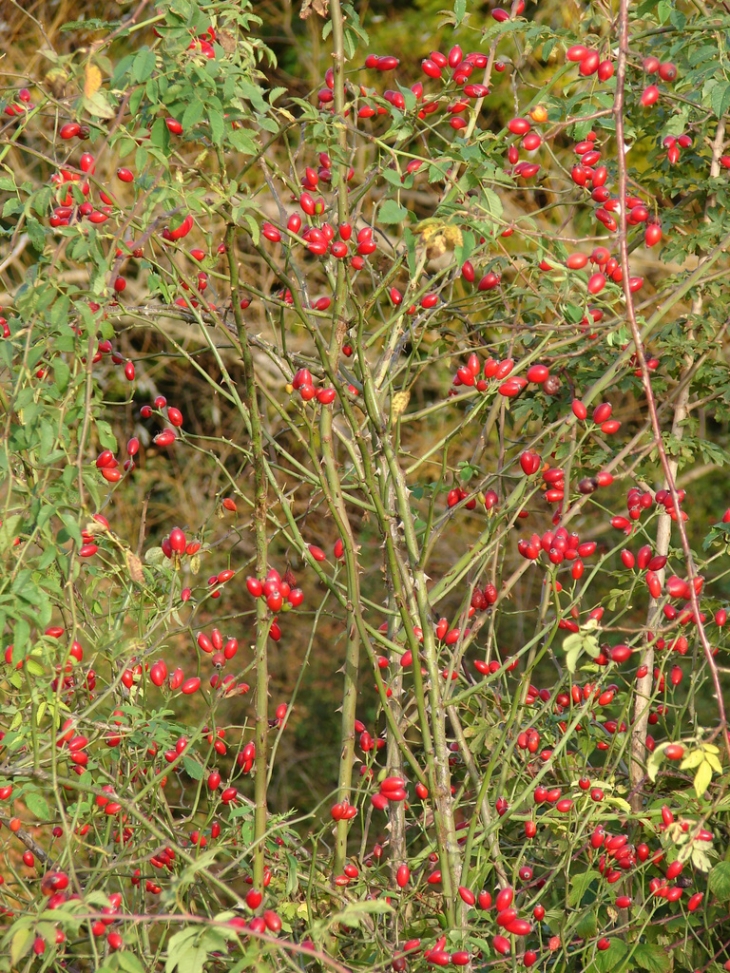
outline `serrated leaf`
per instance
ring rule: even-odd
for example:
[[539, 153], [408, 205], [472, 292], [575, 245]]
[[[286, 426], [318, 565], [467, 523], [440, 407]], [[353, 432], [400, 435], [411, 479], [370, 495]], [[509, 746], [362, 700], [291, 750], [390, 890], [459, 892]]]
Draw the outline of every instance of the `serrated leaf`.
[[578, 907], [591, 884], [600, 877], [599, 873], [595, 870], [589, 870], [585, 872], [572, 875], [570, 881], [570, 889], [568, 897], [568, 905], [572, 907]]
[[185, 771], [190, 777], [197, 781], [202, 780], [204, 773], [204, 769], [192, 756], [185, 755], [183, 758], [182, 764]]
[[688, 754], [682, 761], [680, 765], [680, 770], [692, 769], [698, 766], [705, 758], [702, 750], [698, 749]]
[[115, 453], [119, 450], [117, 440], [109, 423], [105, 420], [97, 419], [96, 424], [96, 429], [99, 436], [99, 441], [103, 448], [108, 449]]
[[148, 48], [143, 48], [135, 55], [131, 71], [132, 79], [138, 83], [146, 82], [154, 72], [156, 60], [154, 52]]
[[719, 774], [722, 773], [722, 765], [719, 760], [715, 754], [705, 752], [705, 756], [706, 760], [710, 765], [715, 772]]
[[28, 791], [23, 796], [27, 807], [39, 820], [46, 821], [50, 820], [52, 816], [48, 802], [38, 791]]
[[503, 214], [503, 206], [500, 197], [491, 189], [484, 187], [481, 192], [481, 199], [482, 209], [488, 213], [497, 220], [501, 218]]
[[186, 132], [193, 128], [196, 123], [204, 116], [204, 106], [202, 102], [197, 99], [193, 99], [188, 104], [182, 117], [181, 122], [184, 131]]
[[705, 852], [700, 846], [701, 843], [693, 842], [691, 854], [691, 860], [694, 867], [700, 871], [707, 872], [711, 869], [711, 860]]
[[208, 119], [211, 131], [211, 138], [214, 144], [219, 145], [222, 143], [224, 132], [224, 121], [222, 113], [214, 109], [209, 109], [208, 114]]
[[711, 783], [712, 777], [712, 768], [708, 761], [703, 761], [699, 766], [695, 775], [694, 782], [694, 788], [698, 798], [702, 797]]
[[327, 925], [329, 926], [341, 924], [356, 929], [367, 915], [385, 915], [393, 912], [392, 907], [382, 899], [368, 901], [352, 902], [343, 910], [329, 918]]
[[246, 155], [254, 155], [256, 151], [256, 145], [254, 137], [248, 131], [241, 129], [231, 131], [228, 135], [228, 140], [234, 149]]
[[149, 549], [145, 553], [144, 558], [144, 562], [153, 566], [158, 566], [166, 561], [166, 557], [161, 547], [154, 547]]
[[608, 949], [597, 953], [593, 963], [586, 969], [589, 971], [597, 971], [597, 973], [621, 973], [625, 968], [629, 947], [622, 939], [612, 938]]
[[404, 222], [407, 218], [409, 212], [407, 208], [399, 204], [393, 199], [385, 201], [378, 211], [378, 221], [385, 224], [398, 224]]
[[10, 947], [10, 957], [12, 965], [16, 966], [19, 961], [29, 950], [34, 937], [32, 929], [26, 926], [22, 926], [15, 931], [12, 937]]
[[730, 901], [730, 862], [720, 862], [711, 869], [708, 879], [708, 888], [716, 897], [721, 902]]
[[725, 114], [730, 106], [730, 82], [720, 82], [715, 85], [712, 90], [710, 99], [713, 112], [718, 118], [722, 118]]
[[84, 108], [90, 115], [104, 119], [111, 119], [115, 117], [115, 110], [111, 105], [105, 93], [101, 90], [97, 90], [92, 96], [84, 96], [83, 101]]
[[54, 379], [55, 383], [61, 392], [64, 392], [67, 388], [70, 376], [70, 369], [66, 361], [60, 358], [56, 358], [53, 365]]
[[663, 947], [648, 943], [638, 943], [634, 945], [632, 956], [632, 961], [638, 966], [650, 973], [668, 973], [672, 966], [671, 955]]

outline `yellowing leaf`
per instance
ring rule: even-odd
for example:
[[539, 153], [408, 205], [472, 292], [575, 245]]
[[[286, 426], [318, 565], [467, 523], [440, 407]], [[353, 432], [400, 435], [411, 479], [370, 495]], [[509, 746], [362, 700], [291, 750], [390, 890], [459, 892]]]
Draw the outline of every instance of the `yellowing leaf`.
[[698, 870], [704, 872], [708, 872], [711, 867], [711, 861], [702, 849], [702, 848], [695, 844], [692, 851], [691, 857], [693, 866]]
[[722, 765], [719, 760], [715, 754], [707, 752], [705, 756], [707, 761], [713, 769], [718, 774], [722, 773]]
[[84, 96], [90, 98], [98, 91], [102, 83], [102, 73], [98, 66], [92, 63], [87, 63], [85, 70], [84, 89]]
[[705, 759], [702, 749], [691, 752], [684, 758], [680, 766], [680, 770], [692, 769], [698, 766]]
[[30, 949], [33, 938], [33, 930], [27, 927], [20, 927], [13, 935], [10, 948], [10, 955], [11, 963], [15, 966], [19, 961]]
[[712, 768], [708, 761], [703, 761], [698, 768], [694, 780], [694, 786], [697, 796], [701, 798], [703, 796], [712, 780]]
[[83, 105], [86, 111], [90, 114], [97, 117], [110, 119], [114, 117], [115, 113], [103, 91], [98, 90], [91, 96], [85, 96], [83, 100]]

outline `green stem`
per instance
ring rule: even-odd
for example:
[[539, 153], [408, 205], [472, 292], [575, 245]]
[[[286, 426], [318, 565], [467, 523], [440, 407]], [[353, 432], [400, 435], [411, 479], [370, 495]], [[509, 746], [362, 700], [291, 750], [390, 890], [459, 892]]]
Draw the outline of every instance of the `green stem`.
[[[256, 394], [256, 383], [253, 359], [240, 306], [238, 267], [235, 254], [235, 224], [229, 223], [227, 230], [227, 251], [231, 285], [232, 305], [242, 358], [244, 378], [243, 399], [248, 412], [254, 472], [254, 524], [256, 555], [256, 575], [262, 579], [267, 571], [268, 550], [267, 527], [267, 476], [262, 427]], [[265, 601], [257, 598], [256, 608], [257, 632], [255, 651], [256, 666], [255, 723], [254, 743], [256, 748], [255, 777], [254, 864], [253, 871], [254, 887], [263, 891], [265, 859], [265, 839], [268, 818], [267, 801], [268, 771], [268, 665], [267, 650], [270, 621]]]

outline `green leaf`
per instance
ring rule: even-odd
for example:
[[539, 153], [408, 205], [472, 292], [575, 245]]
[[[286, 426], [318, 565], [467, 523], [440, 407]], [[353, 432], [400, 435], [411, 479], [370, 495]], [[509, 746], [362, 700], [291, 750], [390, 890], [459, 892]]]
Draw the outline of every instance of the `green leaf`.
[[211, 131], [211, 137], [214, 144], [219, 145], [222, 143], [224, 132], [224, 121], [222, 113], [213, 109], [209, 109], [208, 114], [208, 119]]
[[358, 928], [365, 917], [372, 915], [384, 915], [392, 913], [394, 909], [382, 899], [368, 901], [354, 902], [349, 904], [345, 909], [329, 918], [328, 926], [341, 924], [353, 928]]
[[46, 799], [38, 791], [27, 791], [24, 795], [25, 802], [28, 808], [39, 820], [46, 821], [50, 820], [52, 816], [50, 808]]
[[183, 758], [182, 764], [185, 771], [189, 776], [195, 780], [202, 780], [204, 773], [204, 769], [192, 756], [185, 755]]
[[385, 224], [397, 224], [402, 223], [407, 219], [409, 212], [407, 208], [397, 203], [395, 200], [390, 199], [385, 201], [378, 212], [378, 221]]
[[646, 943], [639, 943], [634, 946], [632, 960], [636, 965], [652, 973], [668, 973], [672, 966], [671, 958], [669, 954], [663, 947]]
[[720, 862], [712, 868], [709, 874], [708, 881], [708, 888], [716, 897], [721, 902], [730, 901], [730, 862]]
[[190, 131], [204, 115], [204, 105], [199, 99], [192, 99], [187, 106], [181, 120], [184, 132]]
[[466, 0], [455, 0], [454, 7], [454, 21], [457, 28], [462, 22], [466, 12]]
[[570, 876], [570, 891], [568, 897], [568, 905], [574, 908], [580, 905], [585, 894], [593, 881], [600, 878], [599, 873], [595, 870], [590, 870]]
[[482, 210], [490, 215], [496, 220], [502, 219], [503, 211], [503, 206], [500, 197], [491, 189], [484, 187], [481, 192], [480, 202]]
[[139, 83], [147, 81], [151, 76], [154, 71], [156, 60], [154, 52], [150, 49], [146, 47], [140, 50], [135, 57], [132, 67], [131, 73], [133, 80]]
[[145, 973], [145, 967], [136, 956], [125, 950], [116, 954], [119, 967], [129, 973]]
[[70, 374], [70, 369], [66, 361], [58, 357], [54, 362], [53, 366], [55, 382], [60, 392], [65, 391], [68, 385]]
[[600, 652], [599, 642], [595, 635], [592, 634], [587, 624], [580, 632], [571, 634], [564, 639], [563, 648], [566, 654], [566, 665], [571, 673], [575, 672], [578, 660], [584, 652], [593, 658], [596, 658]]
[[593, 963], [586, 969], [592, 973], [595, 971], [598, 973], [620, 973], [624, 970], [629, 947], [623, 940], [614, 938], [610, 940], [610, 947], [606, 950], [597, 952]]
[[237, 129], [229, 133], [228, 140], [234, 149], [246, 155], [253, 155], [257, 152], [255, 140], [251, 133], [243, 129]]
[[19, 515], [12, 515], [4, 521], [0, 527], [0, 553], [13, 545], [16, 534], [22, 519]]
[[159, 117], [152, 126], [150, 133], [150, 139], [151, 145], [161, 150], [166, 154], [169, 152], [170, 138], [170, 134], [164, 119]]
[[713, 88], [711, 94], [711, 106], [714, 113], [718, 118], [722, 118], [730, 107], [730, 82], [716, 84]]
[[30, 949], [34, 936], [33, 930], [27, 926], [22, 926], [16, 930], [11, 939], [10, 952], [11, 963], [15, 966], [18, 962]]
[[115, 453], [118, 451], [118, 443], [110, 425], [107, 421], [99, 419], [96, 422], [96, 427], [100, 443], [104, 449], [109, 449]]

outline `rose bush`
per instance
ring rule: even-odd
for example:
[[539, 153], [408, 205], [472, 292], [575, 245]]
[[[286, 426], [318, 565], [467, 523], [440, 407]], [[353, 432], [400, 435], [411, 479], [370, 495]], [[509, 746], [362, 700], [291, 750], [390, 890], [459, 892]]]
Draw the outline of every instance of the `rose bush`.
[[[1, 970], [420, 970], [436, 967], [617, 971], [717, 970], [730, 963], [726, 685], [729, 511], [720, 506], [729, 414], [726, 348], [728, 282], [726, 8], [697, 4], [577, 5], [574, 27], [563, 28], [553, 6], [476, 11], [456, 0], [417, 60], [371, 47], [367, 17], [342, 0], [304, 2], [305, 32], [321, 46], [321, 80], [309, 96], [281, 84], [255, 3], [178, 0], [129, 8], [124, 20], [81, 20], [39, 40], [43, 62], [31, 76], [5, 73], [2, 109], [2, 555]], [[296, 809], [281, 796], [303, 747], [316, 744], [330, 792], [298, 785]], [[321, 696], [305, 683], [318, 666]]]

